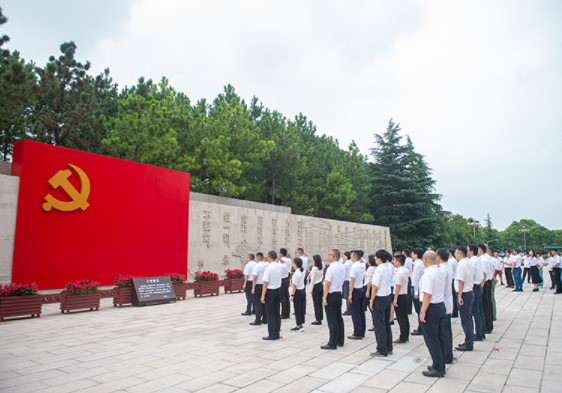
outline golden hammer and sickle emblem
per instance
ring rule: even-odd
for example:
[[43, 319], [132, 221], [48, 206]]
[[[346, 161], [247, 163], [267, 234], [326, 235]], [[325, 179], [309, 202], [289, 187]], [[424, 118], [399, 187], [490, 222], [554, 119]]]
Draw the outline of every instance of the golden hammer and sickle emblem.
[[81, 187], [80, 193], [67, 179], [73, 174], [69, 169], [60, 170], [47, 181], [55, 189], [61, 187], [71, 199], [71, 201], [61, 201], [55, 198], [51, 194], [45, 195], [45, 201], [42, 206], [45, 211], [49, 211], [54, 208], [60, 211], [73, 211], [79, 209], [84, 211], [89, 207], [89, 203], [87, 201], [90, 191], [90, 182], [88, 177], [82, 169], [72, 164], [68, 164], [69, 167], [73, 169], [80, 179]]

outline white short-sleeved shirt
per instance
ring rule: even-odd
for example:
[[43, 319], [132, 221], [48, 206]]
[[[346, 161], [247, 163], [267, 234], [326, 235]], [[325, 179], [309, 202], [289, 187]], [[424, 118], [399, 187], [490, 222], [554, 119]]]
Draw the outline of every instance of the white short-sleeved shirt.
[[253, 279], [253, 270], [256, 264], [257, 263], [253, 260], [250, 261], [246, 263], [243, 273], [247, 278], [248, 281], [252, 281]]
[[560, 268], [561, 266], [560, 267], [561, 260], [560, 255], [557, 254], [553, 256], [553, 268]]
[[497, 271], [501, 271], [502, 269], [502, 259], [498, 257], [499, 258], [494, 257], [495, 263], [495, 270]]
[[269, 263], [264, 272], [263, 277], [263, 281], [268, 283], [267, 289], [277, 289], [281, 287], [282, 274], [283, 270], [281, 264], [274, 262]]
[[338, 261], [339, 262], [334, 262], [330, 264], [326, 272], [325, 281], [331, 282], [330, 283], [329, 293], [340, 292], [342, 291], [342, 287], [345, 280], [346, 274], [345, 268], [342, 263]]
[[353, 263], [350, 259], [346, 261], [345, 260], [344, 266], [346, 274], [345, 281], [349, 281], [350, 279], [351, 268], [353, 264]]
[[389, 262], [378, 265], [374, 273], [372, 281], [372, 285], [377, 286], [378, 288], [376, 296], [380, 297], [389, 296], [391, 293], [391, 287], [393, 284], [393, 274], [394, 268]]
[[261, 262], [257, 262], [255, 266], [252, 274], [256, 277], [256, 285], [262, 285], [263, 283], [263, 275], [268, 263], [264, 261], [259, 261]]
[[286, 257], [281, 257], [281, 259], [285, 262], [283, 263], [279, 262], [279, 264], [282, 268], [282, 279], [287, 278], [291, 269], [292, 264], [291, 263], [291, 259]]
[[495, 263], [494, 259], [486, 254], [485, 254], [480, 257], [481, 259], [482, 267], [483, 271], [486, 275], [486, 279], [487, 281], [492, 280], [494, 272], [495, 272]]
[[453, 301], [452, 286], [454, 279], [454, 274], [451, 265], [450, 261], [439, 264], [439, 268], [444, 276], [445, 280], [444, 301], [446, 309], [446, 314], [451, 314], [453, 311]]
[[467, 257], [458, 262], [457, 271], [455, 277], [455, 291], [458, 292], [458, 281], [464, 281], [463, 293], [469, 292], [473, 290], [474, 278], [474, 274], [475, 266]]
[[538, 259], [535, 257], [529, 257], [529, 267], [537, 266], [538, 264]]
[[474, 273], [473, 281], [474, 281], [473, 285], [480, 285], [483, 279], [484, 275], [482, 265], [482, 260], [480, 257], [476, 256], [471, 256], [473, 257], [468, 258], [475, 268]]
[[414, 262], [413, 266], [412, 281], [412, 285], [414, 289], [414, 294], [419, 294], [419, 282], [424, 273], [425, 267], [422, 260], [420, 259], [419, 259]]
[[364, 277], [364, 284], [365, 286], [370, 283], [372, 282], [372, 280], [374, 273], [376, 269], [376, 266], [370, 266], [369, 264], [369, 266], [366, 270]]
[[300, 257], [302, 261], [302, 265], [304, 273], [306, 273], [308, 268], [308, 257], [304, 256], [300, 256]]
[[430, 294], [431, 296], [430, 303], [433, 304], [443, 303], [446, 284], [445, 274], [440, 270], [438, 265], [432, 265], [425, 269], [424, 274], [420, 282], [420, 295], [423, 299], [423, 294]]
[[300, 269], [296, 269], [292, 276], [292, 280], [291, 278], [292, 284], [294, 284], [295, 285], [297, 290], [301, 290], [305, 288], [304, 281], [305, 279], [304, 268], [302, 273]]
[[447, 262], [452, 269], [453, 271], [453, 278], [456, 274], [456, 272], [458, 265], [458, 264], [457, 260], [453, 257], [450, 257]]
[[519, 254], [513, 256], [513, 268], [520, 268], [521, 266], [522, 258]]
[[406, 257], [404, 266], [408, 271], [410, 276], [412, 274], [413, 270], [413, 262], [412, 258], [408, 257]]
[[401, 266], [396, 270], [394, 278], [394, 285], [400, 285], [400, 290], [398, 294], [399, 295], [406, 295], [408, 292], [408, 283], [409, 273], [408, 269], [404, 266]]
[[359, 261], [357, 261], [352, 264], [350, 272], [350, 278], [354, 278], [354, 288], [356, 289], [363, 288], [363, 281], [365, 273], [365, 264]]
[[322, 283], [323, 273], [318, 267], [314, 266], [313, 266], [311, 270], [310, 278], [310, 282], [314, 285], [319, 284], [317, 283]]

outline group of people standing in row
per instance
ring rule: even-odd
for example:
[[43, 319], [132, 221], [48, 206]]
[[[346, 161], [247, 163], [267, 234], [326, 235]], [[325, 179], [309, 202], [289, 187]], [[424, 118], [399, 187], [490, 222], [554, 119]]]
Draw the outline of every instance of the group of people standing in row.
[[[547, 262], [542, 261], [531, 252], [522, 259], [516, 250], [502, 259], [486, 244], [473, 244], [452, 249], [424, 250], [420, 248], [398, 252], [393, 255], [382, 249], [364, 259], [364, 251], [356, 250], [342, 253], [337, 248], [328, 252], [328, 264], [324, 265], [320, 255], [314, 255], [312, 267], [302, 247], [295, 252], [296, 256], [292, 261], [286, 249], [268, 252], [265, 258], [262, 253], [250, 254], [244, 270], [247, 305], [243, 315], [255, 315], [255, 319], [250, 325], [268, 324], [268, 334], [263, 340], [279, 340], [281, 332], [281, 320], [290, 318], [292, 301], [296, 323], [291, 332], [304, 332], [307, 284], [311, 285], [315, 319], [311, 325], [322, 325], [325, 311], [329, 332], [329, 340], [321, 349], [334, 350], [344, 345], [345, 338], [343, 316], [350, 315], [353, 322], [353, 333], [347, 339], [358, 340], [365, 338], [367, 327], [366, 310], [370, 309], [373, 325], [369, 330], [375, 333], [376, 349], [370, 356], [385, 357], [392, 355], [394, 345], [408, 342], [411, 335], [422, 335], [434, 363], [422, 374], [429, 377], [442, 377], [446, 374], [445, 365], [453, 363], [453, 340], [451, 320], [460, 317], [465, 339], [455, 349], [459, 351], [473, 351], [475, 341], [483, 341], [493, 330], [496, 317], [494, 292], [498, 276], [503, 286], [502, 276], [505, 269], [507, 286], [514, 277], [516, 291], [522, 290], [521, 265], [527, 265], [537, 292], [540, 279], [539, 267], [545, 263], [550, 267], [552, 281], [562, 293], [560, 257], [557, 251], [552, 251]], [[394, 314], [401, 330], [399, 337], [393, 341], [391, 326], [394, 322]], [[413, 308], [417, 314], [417, 328], [410, 332], [409, 318]], [[345, 302], [345, 312], [341, 308]]]

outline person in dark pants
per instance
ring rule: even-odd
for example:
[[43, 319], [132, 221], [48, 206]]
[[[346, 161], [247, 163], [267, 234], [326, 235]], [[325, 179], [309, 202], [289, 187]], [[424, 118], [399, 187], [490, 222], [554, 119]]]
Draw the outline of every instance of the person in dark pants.
[[484, 319], [482, 305], [482, 296], [483, 292], [482, 287], [484, 274], [482, 267], [482, 262], [478, 257], [478, 247], [475, 243], [468, 246], [468, 255], [470, 262], [475, 266], [473, 287], [474, 297], [472, 312], [474, 320], [475, 330], [475, 341], [482, 341], [485, 339], [484, 326]]
[[513, 276], [512, 265], [513, 259], [510, 250], [506, 250], [506, 254], [504, 260], [504, 270], [505, 274], [506, 284], [508, 288], [514, 288], [514, 281]]
[[522, 292], [523, 290], [523, 283], [521, 275], [522, 274], [521, 267], [521, 263], [522, 259], [517, 249], [514, 249], [513, 256], [512, 264], [514, 280], [515, 287], [514, 292]]
[[245, 292], [247, 305], [246, 306], [246, 311], [241, 315], [248, 316], [255, 314], [254, 305], [254, 295], [252, 294], [253, 280], [253, 270], [256, 264], [254, 254], [249, 254], [248, 259], [243, 272], [244, 274], [244, 285], [243, 285]]
[[347, 338], [354, 340], [363, 339], [366, 332], [365, 306], [366, 300], [365, 292], [363, 284], [363, 279], [366, 271], [365, 264], [360, 259], [360, 251], [353, 250], [351, 254], [352, 265], [350, 271], [350, 294], [348, 298], [354, 329], [354, 333]]
[[264, 272], [263, 279], [263, 290], [262, 292], [261, 303], [265, 305], [265, 309], [267, 318], [268, 330], [268, 336], [263, 337], [264, 340], [277, 340], [280, 338], [281, 324], [281, 317], [280, 313], [281, 303], [281, 291], [282, 279], [281, 279], [283, 267], [277, 263], [277, 253], [274, 251], [270, 251], [267, 257], [268, 265]]
[[413, 294], [412, 283], [411, 278], [413, 270], [413, 262], [411, 257], [411, 253], [409, 249], [403, 249], [401, 254], [405, 256], [405, 261], [404, 265], [408, 271], [409, 272], [408, 283], [408, 289], [407, 291], [409, 304], [408, 302], [408, 315], [412, 315], [413, 303]]
[[409, 332], [410, 327], [408, 315], [408, 305], [409, 299], [408, 290], [409, 270], [404, 266], [405, 262], [405, 258], [403, 254], [399, 254], [394, 256], [394, 265], [396, 269], [395, 276], [394, 299], [393, 301], [396, 315], [400, 330], [400, 337], [394, 341], [394, 344], [407, 343], [409, 340]]
[[454, 279], [456, 271], [458, 264], [457, 260], [455, 258], [455, 249], [448, 249], [449, 257], [447, 261], [447, 265], [450, 266], [453, 272], [453, 278], [451, 286], [452, 288], [452, 292], [453, 306], [451, 314], [451, 318], [458, 318], [459, 316], [458, 309], [459, 311], [458, 302], [458, 296], [455, 289], [454, 284]]
[[455, 348], [459, 351], [473, 351], [473, 346], [474, 324], [473, 320], [472, 309], [474, 299], [473, 288], [473, 283], [475, 266], [467, 259], [467, 249], [463, 246], [458, 246], [455, 253], [458, 264], [455, 279], [455, 289], [458, 295], [459, 313], [463, 330], [465, 334], [465, 338], [464, 342]]
[[425, 267], [422, 261], [423, 249], [419, 248], [415, 248], [413, 251], [413, 271], [412, 276], [413, 298], [413, 302], [414, 308], [418, 316], [418, 321], [417, 328], [411, 332], [411, 335], [422, 335], [421, 328], [420, 330], [421, 324], [419, 318], [420, 309], [419, 288], [419, 282], [424, 272]]
[[552, 285], [556, 288], [555, 294], [559, 294], [562, 293], [562, 289], [561, 270], [562, 272], [561, 259], [559, 253], [557, 249], [553, 249], [550, 253], [553, 260], [552, 263], [552, 268], [553, 272], [554, 280]]
[[390, 310], [392, 301], [391, 294], [392, 279], [394, 267], [391, 263], [392, 256], [385, 250], [380, 249], [375, 254], [375, 258], [377, 265], [373, 278], [371, 288], [371, 295], [370, 308], [373, 313], [375, 328], [375, 335], [377, 344], [376, 351], [371, 353], [371, 356], [378, 357], [386, 357], [392, 354], [393, 349], [392, 332], [390, 322]]
[[329, 329], [329, 340], [327, 344], [321, 346], [321, 349], [334, 350], [339, 346], [343, 346], [345, 336], [344, 325], [341, 308], [342, 304], [342, 288], [346, 275], [345, 268], [340, 260], [340, 251], [336, 249], [332, 249], [328, 254], [328, 260], [330, 263], [326, 273], [324, 287], [323, 302], [325, 306], [326, 316]]
[[323, 268], [322, 259], [320, 255], [316, 254], [313, 257], [314, 266], [312, 267], [311, 272], [309, 276], [310, 283], [312, 284], [312, 296], [314, 306], [315, 320], [310, 324], [315, 325], [321, 325], [323, 320]]
[[293, 261], [293, 268], [294, 272], [292, 276], [291, 295], [291, 300], [293, 301], [295, 313], [296, 325], [291, 331], [296, 332], [303, 332], [304, 330], [303, 324], [305, 323], [305, 305], [304, 300], [306, 296], [305, 285], [304, 287], [305, 276], [302, 259], [297, 257]]
[[254, 297], [255, 315], [255, 320], [249, 325], [259, 325], [267, 323], [265, 312], [265, 308], [261, 302], [263, 287], [263, 275], [268, 263], [263, 260], [263, 253], [258, 252], [255, 257], [256, 263], [252, 275], [253, 273], [252, 293]]
[[491, 334], [493, 330], [493, 313], [492, 290], [492, 281], [495, 270], [495, 263], [491, 257], [487, 253], [489, 248], [484, 244], [478, 244], [478, 255], [483, 272], [482, 299], [482, 306], [484, 325], [484, 334]]
[[281, 319], [290, 319], [290, 308], [291, 310], [289, 292], [290, 284], [289, 273], [291, 269], [292, 264], [291, 259], [287, 257], [287, 251], [285, 248], [281, 248], [279, 252], [280, 259], [278, 259], [279, 263], [282, 268], [282, 282], [280, 291], [281, 299]]
[[[441, 343], [443, 347], [444, 357], [445, 364], [453, 364], [453, 336], [451, 320], [451, 316], [453, 309], [453, 298], [454, 274], [450, 259], [450, 250], [440, 248], [436, 250], [437, 258], [437, 263], [445, 278], [445, 284], [444, 301], [446, 313], [444, 319], [445, 341]], [[456, 266], [456, 259], [455, 262], [455, 267]]]
[[447, 273], [440, 269], [437, 263], [437, 257], [436, 252], [431, 250], [425, 252], [423, 256], [423, 261], [426, 268], [423, 276], [420, 281], [420, 294], [422, 301], [420, 316], [421, 326], [425, 344], [427, 346], [433, 362], [432, 366], [428, 367], [428, 371], [423, 371], [423, 375], [429, 377], [444, 377], [445, 369], [445, 356], [444, 347], [447, 339], [445, 335], [444, 321], [446, 310], [444, 301], [445, 291], [448, 286], [446, 281]]

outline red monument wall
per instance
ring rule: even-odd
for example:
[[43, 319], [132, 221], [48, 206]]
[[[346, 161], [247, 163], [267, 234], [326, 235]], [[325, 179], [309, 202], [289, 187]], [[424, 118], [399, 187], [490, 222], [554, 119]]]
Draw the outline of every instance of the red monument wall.
[[111, 285], [118, 274], [149, 276], [171, 273], [187, 274], [189, 194], [190, 178], [186, 173], [30, 141], [20, 141], [14, 147], [12, 175], [20, 177], [20, 182], [13, 261], [12, 281], [20, 283], [36, 282], [40, 289], [62, 288], [68, 280], [95, 279], [103, 285]]

